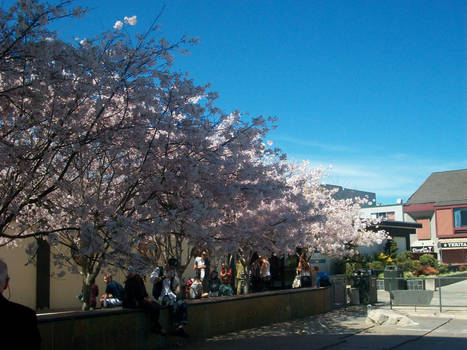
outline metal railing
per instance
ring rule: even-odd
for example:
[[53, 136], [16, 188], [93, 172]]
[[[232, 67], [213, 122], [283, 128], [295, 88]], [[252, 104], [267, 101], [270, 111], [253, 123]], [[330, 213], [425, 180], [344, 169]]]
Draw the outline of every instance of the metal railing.
[[377, 290], [377, 299], [378, 303], [387, 304], [392, 308], [394, 306], [406, 306], [439, 308], [440, 313], [447, 308], [467, 308], [467, 275], [465, 276], [433, 277], [421, 278], [413, 278], [409, 279], [401, 277], [394, 277], [378, 278], [376, 282]]

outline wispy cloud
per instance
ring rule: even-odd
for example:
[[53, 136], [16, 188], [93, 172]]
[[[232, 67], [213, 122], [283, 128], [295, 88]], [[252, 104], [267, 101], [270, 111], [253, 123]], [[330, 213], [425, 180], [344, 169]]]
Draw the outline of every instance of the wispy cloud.
[[434, 159], [420, 159], [419, 157], [408, 154], [396, 153], [398, 154], [387, 154], [383, 157], [373, 156], [362, 157], [361, 155], [349, 158], [342, 155], [338, 157], [329, 157], [325, 156], [315, 157], [303, 153], [290, 155], [291, 160], [308, 160], [315, 166], [325, 166], [332, 165], [332, 169], [329, 173], [329, 177], [324, 182], [339, 185], [349, 188], [372, 192], [376, 193], [378, 200], [387, 204], [394, 203], [398, 197], [406, 200], [411, 196], [432, 172], [443, 171], [467, 168], [467, 160], [461, 160], [458, 162], [445, 162]]
[[348, 152], [355, 151], [351, 147], [337, 144], [333, 144], [317, 142], [315, 141], [296, 138], [285, 136], [276, 136], [273, 140], [280, 142], [286, 142], [286, 143], [304, 147], [316, 148], [332, 152]]

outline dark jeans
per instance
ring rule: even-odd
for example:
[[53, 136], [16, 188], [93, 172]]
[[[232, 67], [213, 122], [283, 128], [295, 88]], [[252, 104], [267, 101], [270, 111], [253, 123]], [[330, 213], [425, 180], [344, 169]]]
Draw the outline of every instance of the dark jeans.
[[262, 291], [267, 291], [271, 289], [271, 283], [272, 285], [271, 277], [269, 276], [267, 277], [266, 277], [261, 280], [262, 284]]
[[310, 276], [301, 276], [300, 279], [301, 283], [301, 287], [303, 288], [308, 287], [312, 287], [312, 283], [311, 278]]
[[168, 305], [171, 311], [172, 321], [175, 326], [184, 325], [188, 324], [187, 323], [187, 304], [181, 299], [177, 298], [176, 300], [172, 300], [166, 296], [162, 299], [162, 305]]
[[159, 322], [160, 309], [160, 305], [156, 302], [149, 302], [145, 300], [143, 300], [138, 303], [140, 309], [142, 309], [150, 318], [152, 326], [156, 328], [157, 329], [161, 329], [162, 327]]
[[253, 276], [251, 278], [251, 291], [254, 293], [262, 291], [263, 287], [262, 285], [262, 281], [259, 277]]

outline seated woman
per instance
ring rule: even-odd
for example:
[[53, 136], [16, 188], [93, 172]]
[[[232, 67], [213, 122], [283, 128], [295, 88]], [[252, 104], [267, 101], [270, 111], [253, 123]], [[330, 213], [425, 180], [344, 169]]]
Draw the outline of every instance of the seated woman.
[[221, 264], [220, 276], [221, 284], [219, 290], [219, 295], [222, 296], [230, 296], [234, 295], [234, 292], [232, 286], [231, 287], [232, 281], [232, 271], [230, 268], [226, 269], [225, 263]]
[[219, 296], [219, 292], [220, 286], [221, 283], [219, 277], [218, 279], [218, 274], [216, 270], [214, 270], [210, 272], [208, 284], [209, 286], [208, 296], [211, 297], [215, 297]]
[[300, 277], [300, 281], [301, 287], [312, 287], [312, 270], [305, 253], [302, 253], [299, 260], [299, 263], [296, 269]]

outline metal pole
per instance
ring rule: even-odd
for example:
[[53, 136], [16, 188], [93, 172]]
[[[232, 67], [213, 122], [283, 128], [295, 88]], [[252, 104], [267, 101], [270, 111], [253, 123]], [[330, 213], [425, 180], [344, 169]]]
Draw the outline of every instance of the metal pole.
[[390, 308], [392, 311], [392, 296], [393, 298], [392, 290], [393, 278], [391, 277], [389, 286], [390, 300]]
[[437, 281], [438, 281], [439, 295], [439, 304], [440, 312], [442, 312], [442, 299], [441, 284], [441, 280], [438, 276]]

